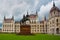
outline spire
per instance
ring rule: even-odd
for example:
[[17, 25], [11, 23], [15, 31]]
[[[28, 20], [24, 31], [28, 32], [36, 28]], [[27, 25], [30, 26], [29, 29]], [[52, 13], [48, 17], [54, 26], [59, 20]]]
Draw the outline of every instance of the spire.
[[53, 0], [53, 7], [55, 7], [55, 2]]
[[26, 17], [29, 17], [28, 12], [27, 10], [27, 14]]
[[12, 20], [14, 20], [14, 16], [12, 16]]
[[36, 10], [36, 15], [38, 15], [37, 11]]
[[27, 10], [27, 14], [28, 16], [28, 12]]
[[38, 12], [36, 10], [36, 15], [38, 18]]
[[46, 15], [44, 18], [45, 22], [46, 20]]
[[4, 15], [4, 19], [5, 21], [5, 17]]
[[24, 13], [23, 18], [25, 18], [25, 14]]

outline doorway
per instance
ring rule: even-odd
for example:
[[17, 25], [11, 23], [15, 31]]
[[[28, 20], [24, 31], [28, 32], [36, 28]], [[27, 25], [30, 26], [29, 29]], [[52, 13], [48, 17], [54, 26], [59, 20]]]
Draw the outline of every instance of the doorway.
[[59, 28], [56, 28], [56, 34], [59, 34]]

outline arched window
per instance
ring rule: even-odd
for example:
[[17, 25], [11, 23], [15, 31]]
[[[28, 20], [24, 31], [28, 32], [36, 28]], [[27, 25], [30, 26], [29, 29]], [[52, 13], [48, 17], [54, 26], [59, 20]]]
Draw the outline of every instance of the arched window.
[[57, 24], [56, 24], [58, 27], [58, 19], [56, 19]]
[[55, 16], [55, 12], [54, 10], [54, 14]]
[[57, 24], [58, 23], [58, 19], [56, 19]]
[[54, 16], [58, 16], [57, 15], [54, 10]]
[[56, 33], [59, 34], [59, 28], [56, 28]]

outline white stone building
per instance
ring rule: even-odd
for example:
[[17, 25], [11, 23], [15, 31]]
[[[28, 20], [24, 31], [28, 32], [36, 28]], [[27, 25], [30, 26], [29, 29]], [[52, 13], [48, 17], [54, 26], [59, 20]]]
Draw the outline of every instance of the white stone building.
[[2, 28], [2, 32], [13, 33], [15, 32], [15, 26], [14, 21], [14, 17], [10, 18], [6, 18], [4, 17]]
[[56, 7], [54, 2], [53, 1], [53, 6], [50, 11], [49, 18], [47, 22], [48, 27], [47, 25], [48, 28], [47, 29], [48, 32], [46, 33], [53, 34], [60, 34], [60, 9]]
[[53, 1], [53, 6], [50, 11], [49, 18], [47, 20], [45, 16], [44, 19], [45, 20], [39, 21], [38, 20], [38, 13], [37, 12], [34, 14], [32, 14], [28, 15], [28, 11], [26, 17], [24, 14], [23, 17], [20, 21], [21, 22], [17, 22], [17, 20], [15, 23], [13, 16], [11, 19], [7, 19], [4, 17], [3, 25], [2, 32], [15, 33], [20, 33], [21, 29], [20, 31], [20, 26], [23, 25], [25, 25], [26, 24], [31, 26], [31, 33], [41, 33], [54, 34], [60, 34], [60, 9], [56, 7], [54, 2]]

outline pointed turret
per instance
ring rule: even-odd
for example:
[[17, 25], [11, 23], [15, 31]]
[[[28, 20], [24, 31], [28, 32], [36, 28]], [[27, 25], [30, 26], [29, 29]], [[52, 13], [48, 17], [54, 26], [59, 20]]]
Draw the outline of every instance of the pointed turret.
[[44, 18], [45, 22], [46, 20], [46, 15]]
[[56, 6], [54, 0], [53, 2], [53, 6], [50, 11], [51, 14], [54, 10], [56, 10], [60, 12], [60, 9], [57, 7]]
[[27, 14], [28, 16], [28, 12], [27, 10]]
[[4, 19], [5, 21], [5, 17], [4, 15]]
[[12, 16], [12, 20], [14, 20], [14, 16]]
[[29, 17], [28, 12], [27, 10], [27, 14], [26, 17]]
[[38, 12], [36, 10], [36, 14], [38, 17]]
[[53, 7], [55, 7], [55, 2], [53, 2]]
[[25, 18], [25, 14], [24, 13], [23, 18]]

